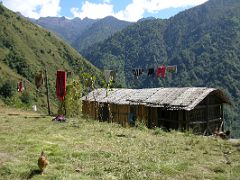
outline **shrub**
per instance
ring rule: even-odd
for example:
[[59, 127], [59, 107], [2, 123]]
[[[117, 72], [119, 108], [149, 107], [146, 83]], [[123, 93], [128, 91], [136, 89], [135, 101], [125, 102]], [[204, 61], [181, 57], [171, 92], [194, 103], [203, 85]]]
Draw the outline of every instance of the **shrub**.
[[15, 94], [16, 90], [16, 85], [17, 83], [13, 81], [6, 81], [0, 88], [0, 95], [4, 97], [5, 98], [10, 98]]
[[20, 98], [23, 103], [27, 104], [31, 104], [33, 100], [33, 98], [32, 94], [28, 93], [30, 92], [24, 91], [22, 94], [22, 96]]
[[82, 89], [81, 85], [79, 81], [73, 81], [72, 83], [67, 85], [66, 94], [65, 98], [63, 103], [61, 103], [58, 112], [60, 114], [64, 114], [64, 112], [65, 112], [67, 116], [73, 116], [80, 115], [81, 113], [81, 108], [82, 102], [81, 104]]

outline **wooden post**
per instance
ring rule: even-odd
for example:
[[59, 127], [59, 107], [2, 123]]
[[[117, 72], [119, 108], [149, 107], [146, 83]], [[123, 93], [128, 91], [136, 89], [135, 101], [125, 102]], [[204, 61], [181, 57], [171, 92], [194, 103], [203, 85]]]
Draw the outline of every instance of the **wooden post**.
[[179, 111], [177, 112], [178, 114], [178, 120], [177, 118], [178, 122], [178, 129], [179, 131], [183, 131], [184, 127], [183, 126], [183, 111]]
[[46, 88], [47, 101], [48, 109], [48, 115], [51, 115], [50, 106], [49, 93], [48, 80], [47, 70], [45, 68], [45, 78], [46, 84], [45, 82]]
[[189, 131], [189, 122], [188, 115], [188, 111], [185, 110], [184, 113], [185, 129], [185, 130]]
[[210, 131], [209, 124], [209, 96], [208, 98], [207, 96], [206, 101], [205, 115], [206, 127], [204, 134], [205, 136], [208, 132], [211, 133]]
[[224, 133], [224, 115], [223, 108], [223, 104], [221, 104], [220, 109], [221, 107], [220, 112], [221, 115], [220, 115], [222, 122], [221, 121], [222, 126], [222, 128], [221, 126], [219, 130], [222, 130]]

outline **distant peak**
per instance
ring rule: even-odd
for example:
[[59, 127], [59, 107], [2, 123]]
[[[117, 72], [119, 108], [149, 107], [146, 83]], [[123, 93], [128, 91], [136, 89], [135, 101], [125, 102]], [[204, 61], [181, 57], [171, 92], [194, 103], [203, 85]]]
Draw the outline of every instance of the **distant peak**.
[[112, 16], [106, 16], [106, 17], [102, 19], [118, 19], [116, 17]]
[[140, 22], [148, 20], [155, 20], [156, 18], [151, 16], [151, 17], [142, 18], [137, 21], [138, 22]]

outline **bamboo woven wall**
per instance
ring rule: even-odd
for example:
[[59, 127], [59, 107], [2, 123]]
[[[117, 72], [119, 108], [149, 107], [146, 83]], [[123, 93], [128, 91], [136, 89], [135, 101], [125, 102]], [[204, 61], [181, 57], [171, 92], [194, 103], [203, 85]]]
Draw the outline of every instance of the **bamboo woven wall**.
[[148, 126], [148, 107], [142, 105], [138, 105], [137, 120], [143, 123], [147, 126]]

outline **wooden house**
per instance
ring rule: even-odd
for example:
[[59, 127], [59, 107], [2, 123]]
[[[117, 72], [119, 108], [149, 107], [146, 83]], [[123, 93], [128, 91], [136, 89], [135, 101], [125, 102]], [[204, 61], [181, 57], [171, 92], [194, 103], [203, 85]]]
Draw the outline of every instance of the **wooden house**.
[[194, 133], [206, 133], [211, 134], [214, 130], [223, 126], [223, 104], [231, 104], [229, 98], [220, 90], [212, 88], [198, 87], [188, 87], [184, 88], [162, 88], [140, 89], [113, 89], [109, 90], [103, 89], [97, 89], [82, 98], [83, 103], [82, 110], [83, 114], [102, 121], [115, 122], [123, 125], [124, 126], [129, 126], [133, 125], [138, 121], [143, 122], [148, 128], [160, 127], [168, 129], [184, 130], [188, 130], [192, 129]]

